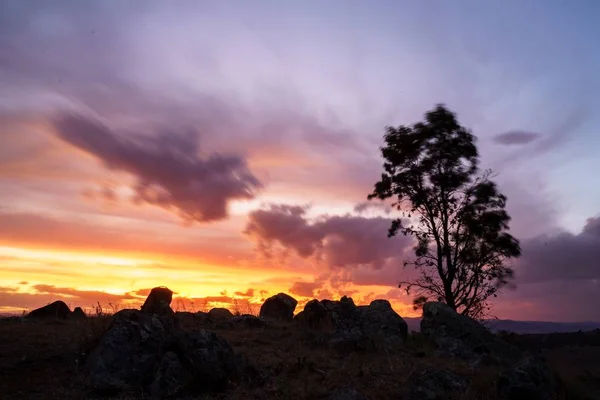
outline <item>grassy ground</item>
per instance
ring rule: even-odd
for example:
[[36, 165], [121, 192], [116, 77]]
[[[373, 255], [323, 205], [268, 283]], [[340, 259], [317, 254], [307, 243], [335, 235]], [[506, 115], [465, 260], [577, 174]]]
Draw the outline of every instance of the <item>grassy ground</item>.
[[[257, 330], [218, 328], [213, 329], [228, 340], [236, 352], [244, 354], [259, 373], [256, 377], [231, 387], [227, 392], [195, 398], [204, 399], [326, 399], [331, 393], [344, 387], [351, 386], [373, 399], [405, 399], [412, 376], [425, 369], [447, 369], [472, 381], [469, 391], [448, 397], [448, 399], [478, 400], [495, 399], [495, 384], [499, 371], [498, 367], [479, 368], [475, 372], [464, 361], [437, 357], [429, 344], [418, 336], [409, 337], [409, 342], [395, 350], [381, 351], [339, 353], [329, 349], [324, 343], [320, 334], [306, 331], [290, 323]], [[82, 384], [81, 368], [86, 354], [96, 343], [109, 322], [108, 317], [96, 317], [80, 321], [36, 321], [0, 320], [0, 399], [87, 399], [93, 397]], [[589, 399], [600, 398], [600, 347], [568, 345], [542, 350], [553, 367], [567, 383], [569, 389], [559, 397], [565, 399]], [[147, 398], [144, 393], [130, 393], [116, 398], [125, 399]]]

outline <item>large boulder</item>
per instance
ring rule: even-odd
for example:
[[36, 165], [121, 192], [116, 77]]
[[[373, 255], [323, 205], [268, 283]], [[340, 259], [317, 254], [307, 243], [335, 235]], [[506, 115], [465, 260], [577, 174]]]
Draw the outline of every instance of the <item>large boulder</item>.
[[185, 368], [181, 362], [177, 354], [171, 351], [167, 351], [164, 355], [161, 360], [150, 388], [150, 392], [153, 398], [159, 399], [173, 397], [183, 392], [189, 387], [191, 380], [191, 375]]
[[56, 301], [47, 305], [34, 310], [27, 314], [27, 318], [35, 319], [44, 318], [54, 318], [65, 319], [69, 317], [71, 313], [70, 309], [65, 302], [61, 301]]
[[161, 360], [173, 329], [173, 321], [165, 317], [133, 310], [125, 309], [115, 314], [111, 325], [97, 347], [92, 351], [85, 367], [87, 382], [92, 388], [100, 392], [113, 392], [146, 386], [152, 382], [154, 373]]
[[375, 300], [367, 307], [360, 307], [360, 322], [364, 333], [372, 337], [378, 337], [385, 341], [389, 344], [402, 342], [406, 340], [408, 333], [408, 326], [404, 319], [397, 314], [392, 308], [388, 300]]
[[208, 313], [208, 320], [211, 322], [223, 322], [231, 320], [234, 316], [228, 309], [224, 308], [212, 308]]
[[493, 334], [481, 324], [466, 316], [459, 314], [444, 303], [436, 302], [426, 302], [423, 308], [423, 316], [421, 322], [421, 334], [432, 339], [440, 352], [457, 357], [471, 360], [479, 357], [483, 354], [491, 354], [500, 359], [512, 362], [516, 361], [520, 356], [518, 349]]
[[497, 386], [498, 399], [503, 400], [550, 400], [555, 398], [558, 388], [559, 380], [555, 373], [550, 369], [542, 358], [531, 356], [526, 356], [521, 360], [510, 368], [501, 373]]
[[156, 287], [152, 289], [147, 298], [142, 306], [141, 310], [146, 313], [154, 314], [167, 315], [172, 315], [173, 311], [170, 306], [171, 302], [172, 302], [173, 292], [169, 289], [165, 287]]
[[298, 303], [296, 299], [284, 293], [280, 293], [265, 300], [261, 307], [259, 315], [261, 317], [286, 320], [292, 320], [293, 318], [294, 311]]

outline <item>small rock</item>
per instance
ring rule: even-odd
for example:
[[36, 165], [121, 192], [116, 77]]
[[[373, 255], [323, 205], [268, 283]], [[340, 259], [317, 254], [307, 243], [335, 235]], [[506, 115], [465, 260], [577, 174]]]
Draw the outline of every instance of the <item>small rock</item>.
[[69, 318], [74, 319], [83, 319], [87, 318], [87, 316], [81, 307], [76, 307], [70, 315]]
[[165, 287], [154, 287], [151, 291], [141, 308], [142, 312], [153, 314], [168, 315], [172, 315], [173, 311], [170, 306], [172, 300], [173, 292]]
[[65, 302], [61, 301], [56, 301], [47, 305], [34, 310], [27, 314], [27, 318], [35, 319], [42, 318], [54, 318], [65, 319], [71, 315], [71, 311]]
[[293, 318], [294, 311], [297, 305], [297, 300], [286, 294], [280, 293], [267, 299], [262, 305], [259, 313], [260, 317], [287, 320], [292, 320]]
[[550, 400], [554, 398], [556, 394], [558, 385], [558, 378], [543, 360], [539, 357], [525, 356], [522, 360], [512, 367], [504, 371], [500, 376], [497, 386], [498, 398], [504, 400]]
[[229, 321], [235, 316], [228, 309], [222, 308], [212, 308], [208, 313], [208, 320], [212, 322], [222, 322]]

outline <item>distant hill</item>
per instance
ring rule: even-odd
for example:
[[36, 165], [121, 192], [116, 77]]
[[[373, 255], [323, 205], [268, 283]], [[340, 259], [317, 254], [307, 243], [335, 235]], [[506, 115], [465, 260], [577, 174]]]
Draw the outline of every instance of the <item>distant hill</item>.
[[[523, 334], [526, 333], [533, 334], [558, 333], [584, 331], [590, 331], [596, 329], [600, 329], [600, 322], [572, 322], [574, 323], [558, 322], [530, 321], [498, 320], [489, 320], [489, 327], [494, 331], [505, 331]], [[412, 318], [406, 317], [404, 318], [408, 325], [409, 331], [420, 331], [420, 326], [421, 318]]]

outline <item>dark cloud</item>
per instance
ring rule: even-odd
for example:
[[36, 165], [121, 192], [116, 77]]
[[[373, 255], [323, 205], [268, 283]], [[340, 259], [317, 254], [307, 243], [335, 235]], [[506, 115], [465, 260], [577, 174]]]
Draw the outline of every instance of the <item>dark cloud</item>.
[[294, 252], [302, 258], [316, 257], [323, 260], [329, 268], [364, 266], [379, 269], [390, 259], [402, 257], [406, 249], [411, 243], [411, 239], [403, 236], [387, 238], [387, 232], [392, 220], [388, 218], [375, 217], [371, 218], [350, 215], [336, 216], [323, 216], [310, 220], [306, 215], [307, 207], [283, 205], [270, 205], [263, 209], [256, 210], [250, 213], [245, 233], [256, 241], [259, 249], [268, 255], [273, 245], [279, 245]]
[[185, 135], [165, 134], [155, 137], [139, 138], [135, 140], [116, 135], [107, 127], [98, 121], [78, 115], [69, 115], [58, 117], [55, 122], [56, 134], [59, 138], [99, 159], [108, 169], [126, 172], [134, 176], [136, 180], [134, 187], [136, 201], [161, 207], [174, 212], [186, 221], [206, 222], [223, 219], [227, 216], [227, 206], [230, 200], [253, 198], [257, 189], [261, 188], [261, 183], [248, 169], [244, 159], [236, 155], [213, 154], [201, 158], [197, 135], [190, 133]]
[[517, 261], [515, 270], [518, 283], [544, 282], [558, 280], [579, 280], [600, 279], [600, 229], [600, 217], [589, 218], [579, 234], [564, 232], [553, 235], [545, 235], [522, 241], [522, 256]]
[[382, 202], [370, 201], [364, 201], [366, 202], [361, 202], [355, 205], [354, 210], [357, 213], [361, 214], [371, 210], [377, 211], [381, 211], [388, 215], [392, 212], [393, 208], [389, 205]]
[[530, 143], [538, 139], [541, 136], [538, 134], [533, 132], [521, 131], [510, 131], [503, 133], [499, 134], [493, 137], [494, 142], [499, 144], [506, 145], [522, 145]]

